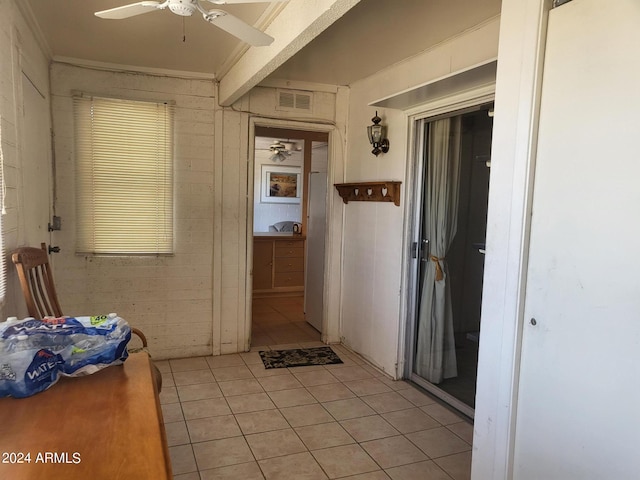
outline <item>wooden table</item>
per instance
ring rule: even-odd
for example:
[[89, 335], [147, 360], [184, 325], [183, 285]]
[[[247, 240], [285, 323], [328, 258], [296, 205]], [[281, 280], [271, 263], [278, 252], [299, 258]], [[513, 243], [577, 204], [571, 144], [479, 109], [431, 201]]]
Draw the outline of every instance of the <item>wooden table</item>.
[[[63, 378], [48, 390], [24, 399], [0, 398], [0, 479], [22, 480], [27, 479], [91, 479], [96, 480], [137, 479], [170, 480], [172, 476], [166, 438], [158, 396], [147, 353], [132, 353], [122, 366], [112, 366], [89, 376], [74, 378]], [[30, 463], [26, 463], [26, 453], [30, 455]], [[22, 459], [25, 463], [15, 463]]]

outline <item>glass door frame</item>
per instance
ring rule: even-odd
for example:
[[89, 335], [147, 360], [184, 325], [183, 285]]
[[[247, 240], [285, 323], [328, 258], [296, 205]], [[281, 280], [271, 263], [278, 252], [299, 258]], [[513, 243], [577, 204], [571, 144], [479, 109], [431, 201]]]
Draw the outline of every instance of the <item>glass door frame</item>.
[[411, 381], [470, 418], [474, 419], [474, 409], [460, 400], [414, 373], [415, 346], [418, 303], [420, 263], [421, 261], [419, 253], [421, 246], [422, 206], [425, 166], [427, 160], [425, 156], [426, 127], [429, 123], [439, 119], [456, 116], [479, 110], [494, 100], [495, 94], [491, 92], [476, 96], [461, 102], [452, 102], [447, 105], [417, 113], [409, 117], [410, 143], [411, 151], [408, 157], [407, 180], [407, 202], [408, 208], [405, 250], [406, 254], [404, 282], [406, 286], [403, 301], [405, 302], [406, 318], [404, 334], [404, 346], [398, 363], [404, 367], [402, 370], [403, 378]]

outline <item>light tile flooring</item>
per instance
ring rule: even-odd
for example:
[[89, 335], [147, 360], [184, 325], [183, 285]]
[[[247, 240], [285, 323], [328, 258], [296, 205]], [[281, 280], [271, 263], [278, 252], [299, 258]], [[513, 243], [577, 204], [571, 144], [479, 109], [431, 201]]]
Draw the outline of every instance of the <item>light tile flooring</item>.
[[[156, 362], [163, 373], [164, 385], [160, 396], [175, 480], [253, 479], [331, 479], [342, 478], [366, 480], [462, 480], [470, 477], [472, 425], [404, 381], [393, 381], [342, 346], [332, 346], [345, 363], [340, 365], [271, 369], [265, 370], [257, 351], [213, 357], [203, 357], [161, 361]], [[323, 345], [319, 342], [302, 342], [294, 344], [270, 346], [276, 349]]]
[[252, 306], [253, 311], [252, 320], [252, 345], [269, 345], [316, 341], [320, 341], [320, 333], [312, 327], [305, 321], [303, 309], [304, 299], [301, 295], [297, 297], [280, 297], [258, 298], [253, 299]]

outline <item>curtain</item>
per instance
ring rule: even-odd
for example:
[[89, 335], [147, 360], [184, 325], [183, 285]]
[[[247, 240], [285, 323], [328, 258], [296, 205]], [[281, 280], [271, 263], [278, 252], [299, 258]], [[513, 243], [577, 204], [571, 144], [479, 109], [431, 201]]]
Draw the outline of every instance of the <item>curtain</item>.
[[423, 232], [422, 237], [429, 240], [428, 249], [422, 263], [420, 286], [420, 303], [418, 309], [415, 370], [418, 375], [435, 384], [440, 383], [443, 379], [457, 376], [457, 370], [450, 289], [446, 254], [457, 230], [457, 221], [460, 163], [460, 116], [430, 122], [427, 127], [426, 144], [426, 172], [423, 199]]

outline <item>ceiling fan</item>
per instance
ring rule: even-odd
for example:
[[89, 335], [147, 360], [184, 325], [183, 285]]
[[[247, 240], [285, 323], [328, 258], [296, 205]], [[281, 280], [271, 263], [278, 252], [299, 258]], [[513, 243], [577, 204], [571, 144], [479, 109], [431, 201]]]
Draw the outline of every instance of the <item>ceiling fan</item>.
[[[183, 17], [190, 16], [197, 12], [201, 13], [206, 21], [247, 43], [254, 46], [264, 46], [269, 45], [273, 42], [273, 38], [225, 11], [216, 9], [210, 10], [205, 9], [198, 0], [166, 0], [164, 1], [143, 1], [106, 10], [95, 12], [96, 16], [106, 19], [123, 19], [157, 10], [163, 10], [167, 8], [172, 12]], [[216, 5], [252, 3], [262, 3], [281, 2], [287, 0], [203, 0]]]
[[287, 148], [287, 145], [280, 141], [275, 141], [269, 148], [272, 153], [270, 160], [274, 162], [280, 162], [284, 161], [287, 157], [291, 155], [291, 148]]

